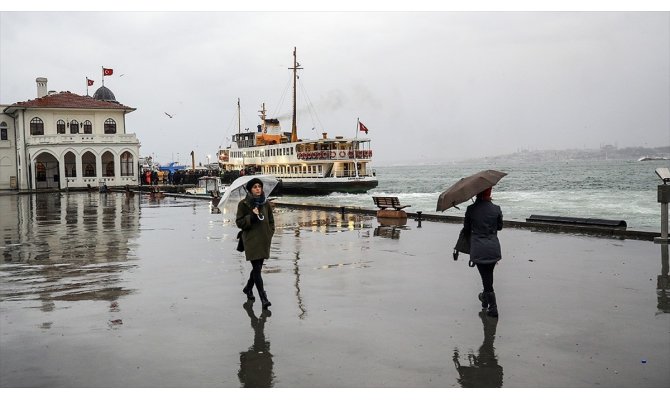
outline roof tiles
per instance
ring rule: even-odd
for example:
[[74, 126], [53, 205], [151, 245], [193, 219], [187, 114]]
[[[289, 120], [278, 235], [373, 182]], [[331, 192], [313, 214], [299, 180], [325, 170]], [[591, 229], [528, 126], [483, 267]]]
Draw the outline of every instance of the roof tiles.
[[83, 96], [65, 91], [22, 102], [17, 102], [8, 107], [31, 108], [76, 108], [99, 109], [119, 109], [123, 110], [134, 111], [136, 108], [129, 107], [117, 102], [112, 102], [97, 100], [89, 96]]

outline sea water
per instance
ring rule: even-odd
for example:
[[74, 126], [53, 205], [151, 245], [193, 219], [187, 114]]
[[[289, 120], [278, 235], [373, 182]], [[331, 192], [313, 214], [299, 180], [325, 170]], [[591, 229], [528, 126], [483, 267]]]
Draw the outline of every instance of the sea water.
[[[404, 210], [412, 212], [421, 211], [426, 214], [443, 214], [435, 211], [438, 195], [461, 178], [485, 169], [493, 169], [508, 173], [493, 190], [493, 201], [501, 206], [505, 220], [523, 221], [531, 215], [542, 215], [620, 220], [626, 221], [629, 230], [660, 232], [660, 205], [657, 201], [657, 188], [661, 182], [654, 172], [657, 167], [670, 167], [668, 160], [642, 162], [627, 160], [569, 160], [538, 163], [514, 161], [506, 162], [493, 162], [481, 161], [434, 165], [374, 166], [379, 182], [378, 187], [364, 194], [335, 193], [325, 196], [282, 196], [281, 201], [288, 203], [304, 203], [375, 208], [371, 196], [397, 196], [402, 204], [412, 205]], [[463, 216], [469, 202], [465, 202], [457, 209], [452, 208], [444, 212], [445, 215]]]

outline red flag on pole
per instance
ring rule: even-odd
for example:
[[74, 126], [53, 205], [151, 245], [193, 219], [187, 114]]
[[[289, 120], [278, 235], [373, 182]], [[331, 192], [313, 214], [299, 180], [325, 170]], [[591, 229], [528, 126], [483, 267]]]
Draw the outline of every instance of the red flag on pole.
[[93, 86], [94, 82], [95, 81], [87, 78], [87, 86]]
[[113, 73], [113, 69], [103, 67], [103, 76], [111, 76]]
[[359, 121], [359, 131], [363, 131], [367, 134], [368, 133], [368, 129], [363, 123]]

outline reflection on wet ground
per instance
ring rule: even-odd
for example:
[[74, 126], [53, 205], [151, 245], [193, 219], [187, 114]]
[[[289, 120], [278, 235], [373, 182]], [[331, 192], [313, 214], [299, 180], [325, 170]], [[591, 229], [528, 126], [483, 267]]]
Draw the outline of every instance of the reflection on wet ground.
[[256, 316], [253, 310], [253, 302], [248, 301], [242, 305], [249, 317], [254, 334], [253, 344], [245, 351], [240, 353], [240, 366], [238, 376], [242, 387], [249, 388], [268, 388], [273, 386], [273, 378], [274, 380], [272, 355], [270, 352], [270, 342], [266, 340], [264, 329], [266, 319], [272, 315], [270, 309], [263, 309], [259, 317]]
[[492, 318], [487, 316], [485, 311], [480, 311], [479, 316], [482, 321], [484, 333], [484, 337], [483, 342], [476, 355], [473, 351], [468, 352], [467, 357], [468, 365], [462, 365], [460, 361], [460, 353], [457, 347], [454, 351], [453, 360], [459, 375], [458, 382], [463, 388], [472, 387], [485, 387], [489, 388], [496, 387], [503, 387], [503, 368], [499, 364], [495, 352], [494, 343], [498, 318]]
[[661, 246], [661, 267], [656, 244], [509, 230], [500, 233], [505, 256], [495, 275], [501, 315], [499, 321], [479, 314], [479, 277], [465, 264], [452, 261], [450, 251], [461, 227], [454, 224], [410, 221], [381, 221], [373, 216], [306, 209], [275, 208], [277, 226], [271, 254], [264, 267], [265, 287], [272, 302], [271, 312], [262, 310], [259, 301], [245, 304], [241, 290], [249, 274], [249, 263], [235, 250], [237, 229], [228, 204], [219, 209], [202, 200], [142, 195], [127, 197], [122, 193], [66, 193], [25, 196], [0, 196], [0, 253], [0, 387], [545, 387], [667, 387], [668, 365], [668, 246]]
[[[137, 266], [132, 262], [133, 240], [138, 237], [139, 219], [139, 203], [121, 196], [107, 195], [102, 196], [97, 193], [75, 194], [51, 194], [15, 197], [8, 210], [3, 210], [3, 222], [0, 226], [3, 244], [2, 251], [4, 264], [0, 271], [0, 301], [20, 301], [39, 300], [43, 311], [53, 310], [54, 301], [102, 300], [111, 302], [133, 292], [133, 288], [126, 288], [122, 276], [124, 272]], [[15, 212], [17, 219], [7, 217]]]

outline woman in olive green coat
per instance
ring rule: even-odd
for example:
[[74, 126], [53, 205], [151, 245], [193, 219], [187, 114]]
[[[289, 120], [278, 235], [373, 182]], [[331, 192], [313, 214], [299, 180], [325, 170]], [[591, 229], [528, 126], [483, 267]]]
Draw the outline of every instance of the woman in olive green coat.
[[271, 304], [264, 289], [261, 271], [264, 260], [269, 258], [271, 242], [275, 227], [273, 214], [271, 206], [266, 200], [263, 190], [263, 182], [257, 178], [253, 178], [246, 185], [247, 197], [239, 202], [236, 215], [236, 226], [242, 230], [242, 238], [246, 259], [251, 262], [252, 268], [249, 279], [243, 290], [249, 300], [255, 300], [253, 293], [253, 285], [257, 288], [264, 309], [268, 308]]

